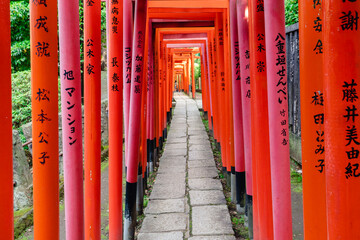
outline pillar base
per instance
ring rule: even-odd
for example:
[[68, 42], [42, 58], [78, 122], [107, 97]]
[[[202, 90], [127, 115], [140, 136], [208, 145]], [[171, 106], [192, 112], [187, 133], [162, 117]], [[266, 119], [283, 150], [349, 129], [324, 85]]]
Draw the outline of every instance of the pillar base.
[[168, 139], [167, 138], [167, 134], [168, 132], [166, 127], [163, 132], [164, 140]]
[[226, 167], [222, 167], [222, 173], [225, 180], [226, 180], [226, 178], [227, 172]]
[[245, 208], [246, 206], [246, 201], [245, 197], [246, 193], [245, 174], [245, 172], [236, 172], [236, 177], [237, 199], [237, 203], [241, 208]]
[[[236, 209], [238, 213], [243, 214], [245, 213], [245, 208], [240, 206], [240, 204], [236, 204]], [[245, 218], [247, 218], [246, 214], [244, 217]]]
[[171, 111], [167, 112], [167, 122], [169, 125], [170, 122], [171, 112], [169, 112]]
[[247, 222], [249, 234], [249, 238], [252, 239], [253, 239], [253, 211], [252, 196], [246, 194], [246, 204]]
[[132, 183], [126, 182], [126, 186], [125, 205], [125, 209], [124, 228], [123, 239], [126, 240], [134, 240], [135, 238], [136, 218], [136, 201], [137, 183]]
[[211, 137], [214, 137], [213, 132], [213, 130], [209, 129], [209, 133]]
[[150, 168], [150, 164], [153, 160], [152, 157], [153, 159], [152, 153], [153, 155], [152, 142], [150, 139], [147, 139], [147, 173], [150, 174], [152, 172]]
[[148, 184], [148, 179], [149, 173], [147, 169], [146, 170], [144, 174], [143, 181], [143, 187], [144, 185], [143, 190], [143, 196], [145, 196], [145, 190], [148, 189], [148, 185], [147, 182]]
[[217, 142], [217, 146], [216, 146], [218, 151], [221, 152], [221, 143], [219, 142]]
[[154, 154], [153, 152], [154, 157], [154, 161], [153, 164], [154, 168], [157, 167], [159, 167], [159, 163], [158, 152], [158, 148], [154, 148]]
[[231, 173], [232, 172], [228, 171], [226, 173], [226, 184], [228, 188], [231, 188]]
[[208, 120], [208, 112], [206, 111], [204, 111], [204, 115], [203, 115], [205, 120]]
[[137, 181], [137, 185], [136, 202], [136, 207], [137, 215], [142, 215], [143, 213], [144, 194], [144, 192], [143, 187], [144, 189], [142, 173], [142, 169], [140, 166]]
[[237, 202], [237, 184], [235, 172], [235, 168], [233, 166], [231, 169], [231, 177], [230, 175], [231, 183], [231, 202], [236, 204]]
[[[159, 139], [159, 150], [163, 149], [163, 139], [161, 136]], [[158, 152], [159, 154], [159, 151]]]

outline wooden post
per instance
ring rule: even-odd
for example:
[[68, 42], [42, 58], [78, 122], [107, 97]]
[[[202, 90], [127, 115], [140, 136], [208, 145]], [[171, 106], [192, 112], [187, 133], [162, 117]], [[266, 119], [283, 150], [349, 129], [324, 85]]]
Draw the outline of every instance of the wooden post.
[[149, 150], [148, 148], [149, 156], [149, 173], [152, 173], [154, 170], [154, 164], [155, 154], [154, 152], [156, 147], [155, 132], [155, 121], [154, 113], [155, 115], [154, 98], [154, 87], [155, 89], [154, 82], [154, 49], [152, 35], [152, 25], [153, 24], [149, 23], [149, 29], [148, 34], [149, 32], [148, 41], [149, 41], [148, 46], [148, 52], [149, 56], [148, 61], [148, 112], [148, 132], [149, 146], [148, 144]]
[[[133, 29], [133, 25], [132, 14], [133, 16], [132, 0], [123, 0], [123, 89], [124, 115], [125, 139], [125, 154], [129, 153], [128, 152], [128, 143], [129, 119], [130, 93], [131, 83], [132, 77], [131, 78], [132, 55], [132, 47]], [[127, 162], [125, 162], [125, 163], [127, 167]]]
[[10, 16], [10, 1], [2, 1], [0, 4], [0, 24], [3, 28], [0, 32], [0, 70], [2, 74], [2, 79], [0, 82], [0, 90], [1, 88], [0, 100], [2, 103], [2, 108], [0, 112], [0, 131], [2, 135], [1, 137], [0, 144], [2, 147], [2, 166], [0, 172], [0, 195], [2, 196], [0, 202], [0, 230], [2, 238], [7, 239], [13, 239], [14, 235], [13, 230], [14, 230], [13, 200], [13, 167], [12, 136], [12, 110], [11, 87], [11, 49]]
[[129, 240], [134, 239], [136, 220], [136, 197], [139, 159], [140, 143], [140, 134], [141, 110], [142, 89], [143, 79], [144, 56], [144, 52], [146, 36], [147, 0], [137, 0], [135, 3], [135, 14], [134, 35], [132, 48], [133, 54], [132, 53], [133, 58], [131, 72], [132, 79], [131, 83], [130, 102], [129, 127], [128, 139], [129, 143], [128, 153], [126, 156], [128, 166], [127, 171], [126, 187], [125, 208], [124, 239]]
[[271, 186], [270, 157], [269, 141], [268, 108], [266, 68], [265, 35], [264, 12], [257, 9], [263, 9], [263, 3], [258, 4], [256, 0], [249, 0], [249, 12], [250, 22], [249, 26], [250, 38], [250, 53], [251, 79], [254, 79], [251, 83], [251, 91], [252, 95], [251, 102], [251, 118], [252, 154], [253, 160], [254, 208], [254, 239], [273, 239], [273, 228]]
[[66, 239], [84, 239], [84, 206], [83, 187], [82, 130], [82, 120], [81, 83], [80, 60], [79, 12], [79, 2], [73, 1], [65, 0], [59, 2], [59, 28], [60, 50], [60, 70], [62, 111], [62, 121], [64, 176]]
[[285, 22], [285, 5], [284, 0], [264, 0], [265, 16], [266, 56], [268, 99], [269, 123], [270, 157], [273, 213], [273, 225], [274, 239], [292, 239], [291, 193], [290, 174], [290, 163], [289, 158], [290, 154], [289, 145], [288, 103], [287, 86], [286, 61]]
[[243, 126], [242, 106], [241, 89], [240, 64], [239, 45], [238, 36], [238, 32], [236, 12], [236, 0], [230, 0], [230, 4], [229, 8], [230, 14], [230, 21], [231, 53], [232, 87], [233, 114], [234, 130], [234, 138], [235, 160], [235, 166], [232, 172], [233, 176], [231, 185], [232, 195], [231, 193], [232, 201], [236, 203], [239, 207], [244, 208], [245, 184], [245, 170], [244, 149]]
[[109, 109], [109, 240], [122, 240], [123, 234], [122, 228], [123, 220], [122, 202], [123, 168], [123, 84], [122, 78], [123, 74], [123, 67], [124, 61], [121, 60], [123, 53], [123, 1], [107, 1], [107, 32], [108, 46], [107, 50], [108, 56], [108, 87]]
[[[322, 114], [314, 116], [314, 123], [324, 123], [324, 130], [326, 145], [325, 155], [326, 193], [327, 225], [327, 239], [360, 239], [360, 219], [357, 215], [360, 211], [359, 170], [359, 147], [358, 136], [360, 103], [358, 97], [360, 82], [359, 62], [360, 58], [360, 30], [358, 24], [360, 9], [359, 1], [337, 1], [331, 0], [324, 2], [324, 39], [323, 43], [324, 63], [325, 121]], [[319, 132], [319, 137], [322, 137], [323, 132]]]
[[[249, 228], [249, 235], [251, 239], [253, 235], [253, 215], [252, 198], [253, 194], [252, 173], [251, 129], [251, 100], [250, 77], [250, 65], [249, 32], [248, 9], [248, 0], [237, 0], [237, 12], [238, 30], [239, 48], [240, 62], [241, 84], [242, 114], [243, 120], [244, 151], [245, 163], [245, 168], [246, 196], [246, 210], [248, 218]], [[241, 175], [237, 178], [241, 179]]]
[[85, 239], [101, 239], [101, 218], [100, 214], [101, 208], [100, 202], [101, 176], [101, 87], [101, 18], [100, 14], [101, 10], [101, 0], [85, 1], [84, 4], [84, 80], [85, 102], [84, 106], [85, 110], [85, 124], [84, 128], [85, 146], [84, 153], [85, 157]]
[[224, 97], [226, 88], [225, 83], [225, 75], [223, 65], [224, 67], [224, 48], [223, 46], [224, 42], [223, 35], [224, 31], [222, 21], [222, 14], [217, 12], [216, 17], [215, 30], [216, 28], [215, 37], [215, 41], [214, 50], [216, 58], [216, 66], [218, 74], [218, 78], [216, 84], [218, 99], [218, 112], [219, 140], [219, 148], [221, 152], [222, 160], [222, 168], [224, 176], [228, 176], [230, 170], [228, 165], [227, 158], [226, 143], [225, 145], [226, 139], [226, 128], [225, 130], [226, 122], [226, 111], [225, 105]]
[[325, 173], [325, 136], [320, 136], [324, 131], [324, 123], [314, 123], [314, 116], [320, 114], [324, 114], [323, 62], [323, 47], [315, 48], [319, 43], [322, 47], [324, 25], [322, 1], [317, 5], [303, 0], [299, 2], [299, 33], [300, 55], [300, 95], [301, 117], [302, 159], [303, 181], [303, 198], [304, 220], [304, 238], [311, 240], [323, 240], [327, 239], [326, 214], [326, 196]]
[[30, 1], [30, 27], [31, 49], [31, 79], [32, 119], [33, 127], [32, 131], [33, 141], [33, 194], [34, 216], [34, 238], [41, 240], [53, 239], [55, 240], [59, 239], [59, 179], [58, 116], [58, 52], [57, 29], [57, 1]]
[[194, 61], [194, 55], [195, 54], [191, 53], [191, 79], [192, 93], [192, 97], [195, 101], [196, 99], [196, 93], [195, 78], [195, 71], [194, 66], [195, 68]]

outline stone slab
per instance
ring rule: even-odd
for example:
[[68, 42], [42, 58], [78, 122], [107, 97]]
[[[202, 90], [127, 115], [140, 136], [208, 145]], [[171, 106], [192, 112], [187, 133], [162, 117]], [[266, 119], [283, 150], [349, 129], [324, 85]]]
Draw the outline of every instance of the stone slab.
[[202, 131], [206, 133], [207, 134], [204, 126], [197, 125], [195, 126], [190, 126], [188, 129], [188, 134], [196, 131]]
[[170, 130], [169, 134], [167, 135], [167, 139], [176, 138], [182, 138], [187, 137], [187, 136], [186, 132], [182, 128], [179, 132], [179, 129], [178, 132], [174, 132]]
[[200, 191], [196, 190], [192, 190], [189, 192], [190, 196], [190, 200], [191, 206], [208, 205], [225, 205], [226, 201], [223, 192], [219, 190], [204, 190]]
[[222, 235], [220, 236], [200, 236], [190, 237], [189, 240], [236, 240], [235, 236], [229, 235]]
[[155, 182], [155, 184], [173, 184], [181, 182], [185, 182], [185, 173], [179, 173], [175, 174], [171, 173], [163, 173], [165, 174], [158, 173]]
[[185, 148], [181, 148], [177, 149], [171, 149], [171, 150], [169, 149], [165, 150], [162, 157], [166, 158], [168, 156], [186, 156], [187, 154], [187, 149]]
[[213, 156], [213, 152], [207, 151], [189, 151], [189, 161], [196, 160], [207, 159], [211, 159], [215, 158]]
[[214, 178], [218, 177], [217, 169], [214, 167], [204, 167], [200, 168], [190, 168], [188, 172], [188, 177], [189, 179], [198, 178]]
[[172, 123], [170, 130], [170, 132], [174, 130], [185, 130], [186, 132], [187, 126], [188, 128], [187, 124], [179, 123]]
[[145, 219], [144, 219], [140, 233], [152, 233], [161, 232], [180, 231], [184, 231], [187, 229], [188, 215], [184, 213], [168, 213], [170, 214], [150, 215], [146, 215]]
[[192, 190], [222, 190], [222, 186], [220, 181], [218, 179], [206, 178], [201, 178], [197, 179], [190, 179], [188, 180], [189, 188]]
[[201, 140], [205, 140], [209, 141], [209, 138], [207, 134], [202, 134], [200, 135], [193, 135], [189, 136], [189, 140], [195, 140], [199, 139]]
[[177, 183], [167, 184], [155, 184], [151, 193], [150, 198], [151, 200], [158, 199], [171, 199], [184, 198], [185, 196], [185, 179], [182, 180]]
[[187, 137], [183, 137], [177, 138], [173, 137], [175, 138], [168, 138], [166, 142], [166, 146], [167, 144], [180, 143], [186, 143], [187, 141]]
[[218, 205], [216, 206], [196, 206], [192, 207], [192, 231], [193, 235], [222, 235], [220, 234], [227, 235], [232, 235], [234, 234], [230, 217], [227, 206], [225, 205]]
[[168, 150], [171, 150], [169, 151], [176, 149], [187, 149], [187, 143], [185, 142], [183, 143], [168, 143], [165, 145], [165, 149], [164, 153], [165, 152]]
[[189, 161], [188, 163], [188, 167], [190, 168], [207, 167], [215, 167], [215, 161], [212, 159], [201, 159], [203, 160], [199, 160]]
[[185, 211], [185, 199], [167, 199], [165, 200], [150, 200], [145, 210], [145, 214], [151, 214], [170, 213], [184, 213]]
[[190, 145], [189, 150], [190, 151], [205, 151], [212, 152], [212, 150], [209, 143], [205, 143], [207, 142], [205, 140], [203, 144], [195, 145]]
[[188, 134], [190, 137], [191, 139], [191, 137], [204, 136], [208, 137], [208, 135], [205, 130], [190, 130], [189, 129]]
[[[169, 130], [168, 135], [184, 135], [186, 136], [187, 129], [186, 128], [178, 129], [174, 128], [170, 128], [170, 132]], [[172, 124], [176, 125], [177, 124], [173, 122]], [[182, 126], [185, 123], [181, 123]]]
[[140, 240], [183, 240], [183, 232], [169, 232], [167, 233], [141, 233], [139, 234], [137, 239]]
[[184, 156], [165, 156], [167, 157], [162, 157], [160, 160], [160, 167], [163, 164], [173, 164], [175, 166], [178, 164], [186, 164], [186, 157]]
[[186, 170], [186, 166], [185, 164], [178, 166], [172, 166], [168, 164], [161, 164], [158, 170], [158, 173], [178, 173], [185, 172]]
[[194, 145], [199, 145], [210, 144], [209, 140], [204, 138], [190, 138], [189, 141], [189, 146]]
[[[174, 159], [176, 160], [166, 159], [168, 160], [161, 161], [160, 164], [160, 168], [175, 167], [186, 167], [186, 161], [181, 159]], [[158, 171], [160, 172], [158, 173], [166, 173], [164, 172]], [[194, 162], [196, 162], [195, 160]]]

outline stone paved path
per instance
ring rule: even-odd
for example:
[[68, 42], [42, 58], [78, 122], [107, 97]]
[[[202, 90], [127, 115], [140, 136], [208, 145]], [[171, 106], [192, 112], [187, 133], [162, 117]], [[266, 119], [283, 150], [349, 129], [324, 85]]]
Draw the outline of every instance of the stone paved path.
[[180, 93], [176, 93], [174, 97], [177, 102], [164, 152], [161, 158], [158, 173], [148, 205], [145, 211], [145, 218], [138, 239], [143, 240], [180, 240], [184, 239], [195, 240], [235, 240], [234, 234], [225, 198], [223, 194], [220, 180], [216, 178], [218, 175], [208, 137], [195, 101]]

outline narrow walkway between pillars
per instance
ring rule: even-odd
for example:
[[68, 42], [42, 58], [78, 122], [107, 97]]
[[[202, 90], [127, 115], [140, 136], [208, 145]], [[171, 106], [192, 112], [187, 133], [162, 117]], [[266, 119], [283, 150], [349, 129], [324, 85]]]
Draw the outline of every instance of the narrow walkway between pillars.
[[161, 158], [158, 173], [148, 205], [145, 211], [145, 218], [138, 239], [143, 240], [178, 240], [182, 239], [197, 240], [230, 240], [235, 239], [229, 214], [221, 183], [219, 179], [209, 140], [198, 109], [196, 102], [182, 93], [174, 93], [176, 105], [164, 152]]

